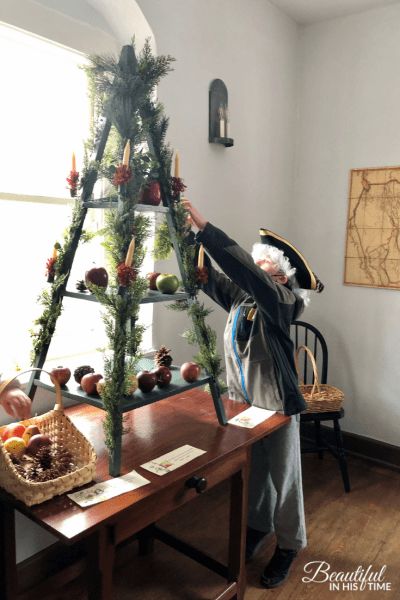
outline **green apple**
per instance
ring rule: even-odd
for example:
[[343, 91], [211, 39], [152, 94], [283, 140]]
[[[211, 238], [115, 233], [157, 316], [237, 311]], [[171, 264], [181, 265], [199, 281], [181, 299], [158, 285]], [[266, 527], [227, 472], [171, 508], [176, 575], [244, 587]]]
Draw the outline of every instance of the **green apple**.
[[177, 290], [179, 286], [179, 281], [175, 274], [162, 273], [157, 277], [156, 282], [156, 286], [159, 291], [165, 294], [174, 294]]

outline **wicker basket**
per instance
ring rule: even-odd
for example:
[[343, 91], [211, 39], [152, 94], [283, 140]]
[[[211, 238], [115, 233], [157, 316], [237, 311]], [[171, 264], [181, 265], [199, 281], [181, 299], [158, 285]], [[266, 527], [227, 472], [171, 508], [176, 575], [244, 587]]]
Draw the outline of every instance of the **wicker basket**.
[[[41, 432], [48, 435], [56, 446], [60, 445], [70, 452], [77, 467], [75, 471], [45, 482], [31, 482], [22, 477], [15, 468], [13, 463], [0, 438], [0, 486], [28, 506], [38, 504], [92, 481], [95, 474], [96, 464], [96, 455], [92, 446], [64, 413], [61, 388], [59, 382], [53, 381], [55, 386], [56, 400], [54, 409], [40, 416], [21, 421], [24, 426], [37, 425]], [[8, 385], [16, 377], [0, 383], [0, 395]], [[33, 371], [40, 371], [40, 369], [32, 369], [21, 374]], [[4, 428], [0, 426], [0, 434]]]
[[297, 348], [295, 355], [295, 360], [297, 372], [299, 373], [298, 358], [300, 351], [303, 350], [307, 353], [312, 365], [314, 376], [314, 384], [304, 384], [300, 379], [299, 388], [307, 405], [306, 410], [302, 413], [328, 412], [337, 411], [341, 408], [344, 397], [343, 391], [331, 385], [319, 383], [318, 372], [315, 358], [311, 350], [306, 346], [302, 345]]

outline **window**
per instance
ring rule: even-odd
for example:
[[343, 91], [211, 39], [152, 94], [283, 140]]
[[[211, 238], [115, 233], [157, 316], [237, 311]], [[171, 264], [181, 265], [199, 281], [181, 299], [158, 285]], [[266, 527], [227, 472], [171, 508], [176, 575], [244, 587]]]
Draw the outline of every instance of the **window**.
[[[85, 62], [85, 57], [80, 53], [12, 27], [0, 23], [0, 54], [8, 59], [0, 62], [1, 81], [5, 82], [0, 97], [0, 223], [0, 265], [2, 292], [0, 302], [0, 370], [15, 370], [16, 364], [25, 367], [30, 363], [31, 340], [29, 332], [35, 318], [41, 314], [43, 308], [37, 302], [37, 297], [46, 285], [45, 264], [56, 241], [61, 241], [71, 215], [73, 202], [68, 196], [66, 178], [71, 167], [72, 152], [76, 152], [77, 170], [82, 165], [83, 143], [88, 134], [90, 115], [85, 72], [78, 67]], [[99, 307], [96, 303], [64, 298], [64, 307], [47, 360], [72, 367], [82, 363], [86, 355], [107, 344]], [[76, 256], [68, 287], [75, 292], [75, 280], [84, 278], [84, 272], [94, 264], [105, 265], [100, 238], [95, 237], [90, 243], [81, 245]], [[151, 327], [152, 305], [143, 305], [140, 318], [147, 326], [142, 346], [144, 351], [152, 347]], [[104, 215], [103, 210], [90, 210], [84, 226], [94, 232], [102, 227]], [[149, 252], [144, 271], [152, 271], [152, 260]], [[102, 357], [97, 351], [96, 358], [102, 366]]]

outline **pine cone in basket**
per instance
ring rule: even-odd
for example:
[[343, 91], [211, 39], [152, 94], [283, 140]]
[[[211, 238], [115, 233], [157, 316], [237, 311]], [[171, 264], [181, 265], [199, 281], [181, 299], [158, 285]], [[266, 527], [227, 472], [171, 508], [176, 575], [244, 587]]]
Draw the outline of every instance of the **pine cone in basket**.
[[22, 471], [19, 471], [22, 476], [23, 477], [29, 481], [35, 482], [39, 481], [39, 477], [41, 476], [41, 473], [36, 463], [29, 463], [29, 467], [28, 464], [23, 467], [22, 466]]
[[51, 468], [53, 464], [53, 459], [51, 449], [47, 446], [43, 446], [45, 447], [40, 448], [36, 454], [35, 458], [38, 464], [43, 470], [47, 470]]
[[76, 466], [74, 462], [71, 454], [66, 448], [60, 447], [53, 450], [53, 455], [54, 461], [61, 469], [65, 471], [65, 473], [70, 472], [76, 469]]
[[74, 379], [79, 385], [84, 375], [91, 373], [94, 373], [94, 368], [88, 365], [84, 365], [75, 369], [74, 374]]
[[166, 348], [165, 346], [161, 346], [159, 350], [155, 353], [155, 365], [158, 366], [163, 366], [170, 367], [172, 363], [172, 358], [170, 354], [169, 354], [171, 350]]

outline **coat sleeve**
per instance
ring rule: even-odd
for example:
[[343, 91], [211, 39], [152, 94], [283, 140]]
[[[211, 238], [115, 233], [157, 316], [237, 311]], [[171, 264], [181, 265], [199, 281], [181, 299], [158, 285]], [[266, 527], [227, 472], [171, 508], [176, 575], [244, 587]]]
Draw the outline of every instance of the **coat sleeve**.
[[[210, 259], [205, 253], [204, 258], [204, 264], [207, 268], [208, 272], [208, 279], [207, 283], [203, 283], [201, 287], [202, 291], [206, 294], [219, 305], [228, 312], [230, 311], [232, 305], [240, 299], [244, 294], [243, 290], [233, 282], [223, 273], [222, 273], [213, 267]], [[189, 243], [195, 243], [195, 237], [193, 233], [191, 234]], [[195, 261], [197, 265], [197, 260], [199, 245], [196, 246]]]
[[217, 303], [228, 312], [230, 311], [232, 304], [236, 303], [244, 294], [243, 290], [230, 280], [227, 276], [213, 268], [210, 261], [205, 262], [208, 269], [208, 279], [207, 283], [202, 285], [202, 290]]
[[282, 313], [287, 314], [287, 310], [281, 311], [282, 305], [286, 305], [286, 309], [295, 303], [295, 296], [289, 289], [284, 286], [275, 283], [270, 276], [254, 263], [253, 257], [222, 231], [208, 222], [204, 229], [196, 234], [196, 240], [204, 244], [207, 251], [228, 277], [241, 289], [252, 296], [259, 309], [263, 312], [266, 319], [272, 326], [287, 328], [287, 324]]

